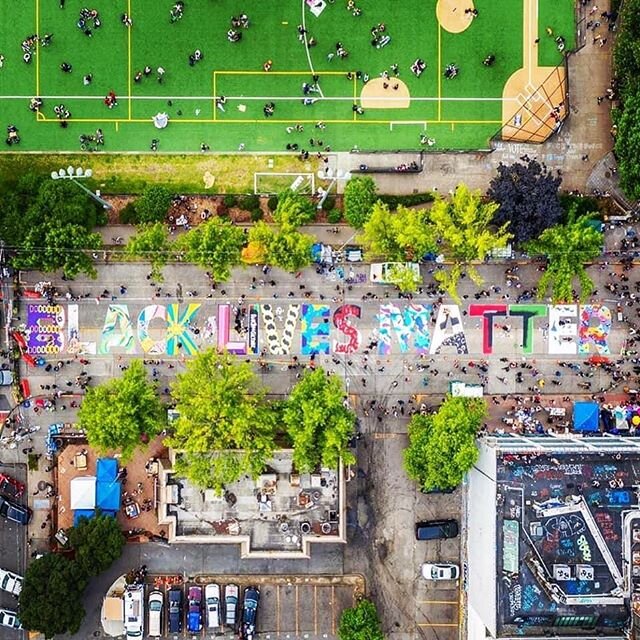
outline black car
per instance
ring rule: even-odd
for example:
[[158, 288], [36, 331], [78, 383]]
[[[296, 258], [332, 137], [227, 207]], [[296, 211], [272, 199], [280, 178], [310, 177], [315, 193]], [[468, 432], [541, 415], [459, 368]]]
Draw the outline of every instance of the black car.
[[178, 587], [174, 587], [169, 590], [168, 595], [168, 632], [182, 632], [183, 616], [183, 593], [182, 589]]
[[260, 590], [256, 587], [250, 586], [245, 589], [244, 596], [242, 619], [243, 635], [244, 640], [253, 640], [255, 632], [257, 613], [260, 597]]
[[435, 520], [416, 523], [415, 528], [416, 540], [430, 540], [454, 538], [458, 535], [459, 529], [457, 521], [452, 519]]
[[23, 525], [27, 525], [31, 518], [31, 510], [27, 507], [8, 500], [0, 496], [0, 516], [6, 519]]

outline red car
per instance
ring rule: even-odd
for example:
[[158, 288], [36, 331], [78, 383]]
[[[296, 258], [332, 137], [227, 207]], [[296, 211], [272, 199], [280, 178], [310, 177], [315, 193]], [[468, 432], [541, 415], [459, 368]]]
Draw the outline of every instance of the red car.
[[0, 494], [12, 499], [16, 499], [21, 497], [25, 490], [25, 485], [19, 482], [6, 474], [0, 473]]

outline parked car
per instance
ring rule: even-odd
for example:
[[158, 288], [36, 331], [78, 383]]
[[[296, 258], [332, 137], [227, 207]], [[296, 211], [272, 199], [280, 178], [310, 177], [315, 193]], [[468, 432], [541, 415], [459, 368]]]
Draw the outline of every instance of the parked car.
[[163, 619], [163, 614], [164, 596], [162, 592], [154, 589], [149, 595], [148, 600], [148, 617], [149, 623], [148, 634], [151, 636], [158, 636], [162, 635]]
[[25, 485], [6, 474], [0, 472], [0, 494], [1, 494], [10, 499], [19, 499], [23, 494], [25, 489]]
[[27, 525], [31, 518], [31, 510], [27, 507], [10, 501], [0, 495], [0, 515], [6, 519], [23, 525]]
[[169, 632], [182, 632], [182, 622], [183, 594], [182, 589], [178, 587], [174, 587], [169, 590], [168, 621]]
[[205, 588], [206, 623], [208, 628], [216, 628], [220, 626], [221, 617], [220, 614], [220, 587], [216, 584], [208, 584]]
[[11, 610], [5, 609], [0, 609], [0, 627], [7, 627], [15, 629], [22, 629], [22, 626], [19, 620], [16, 612]]
[[124, 599], [124, 614], [126, 638], [129, 640], [141, 639], [144, 634], [144, 588], [141, 584], [127, 587]]
[[14, 378], [13, 372], [9, 370], [5, 369], [0, 369], [0, 386], [8, 386], [13, 384]]
[[237, 620], [237, 614], [239, 594], [239, 587], [234, 584], [228, 584], [225, 588], [225, 624], [230, 627], [235, 627]]
[[24, 578], [12, 572], [0, 568], [0, 589], [5, 591], [17, 597], [21, 593]]
[[243, 640], [253, 640], [256, 625], [257, 613], [260, 597], [260, 590], [256, 587], [251, 586], [246, 588], [244, 592], [243, 615], [242, 624], [243, 622]]
[[452, 563], [424, 563], [421, 569], [422, 577], [427, 580], [433, 580], [437, 581], [444, 580], [458, 580], [460, 573], [459, 565]]
[[430, 540], [451, 538], [455, 538], [459, 534], [459, 529], [457, 521], [450, 519], [444, 520], [435, 520], [416, 523], [415, 530], [417, 540]]
[[193, 633], [201, 631], [202, 627], [202, 616], [201, 612], [202, 606], [202, 588], [198, 586], [191, 586], [188, 591], [188, 603], [187, 626], [187, 631]]

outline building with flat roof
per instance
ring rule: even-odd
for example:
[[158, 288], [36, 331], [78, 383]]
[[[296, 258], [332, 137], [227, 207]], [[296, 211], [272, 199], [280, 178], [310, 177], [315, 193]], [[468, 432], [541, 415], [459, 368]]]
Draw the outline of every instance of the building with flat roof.
[[631, 611], [637, 606], [636, 599], [640, 592], [640, 525], [639, 490], [640, 484], [640, 439], [619, 437], [590, 437], [545, 435], [537, 436], [506, 435], [485, 437], [480, 443], [480, 458], [469, 476], [466, 519], [468, 626], [468, 639], [540, 637], [595, 638], [624, 638], [632, 623]]
[[280, 450], [275, 453], [264, 473], [254, 480], [247, 475], [226, 487], [226, 492], [221, 496], [212, 490], [204, 490], [177, 476], [173, 469], [178, 452], [169, 449], [169, 457], [159, 461], [157, 497], [159, 525], [163, 525], [170, 543], [201, 543], [240, 544], [242, 557], [259, 557], [308, 558], [313, 543], [346, 543], [346, 530], [344, 472], [342, 465], [337, 469], [321, 469], [314, 473], [299, 473], [293, 467], [293, 450]]

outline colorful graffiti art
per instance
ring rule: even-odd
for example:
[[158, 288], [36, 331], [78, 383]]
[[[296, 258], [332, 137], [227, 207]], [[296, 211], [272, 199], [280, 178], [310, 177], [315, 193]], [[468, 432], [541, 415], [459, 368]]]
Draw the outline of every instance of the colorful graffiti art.
[[412, 338], [416, 353], [428, 353], [431, 340], [429, 327], [432, 305], [411, 303], [402, 310], [392, 303], [380, 305], [380, 312], [377, 317], [379, 334], [378, 351], [379, 355], [387, 355], [391, 353], [392, 347], [392, 333], [396, 335], [401, 353], [407, 353]]
[[25, 335], [29, 355], [51, 355], [61, 353], [65, 348], [65, 311], [60, 305], [30, 304], [27, 307], [27, 326]]
[[612, 314], [608, 307], [600, 305], [586, 305], [581, 307], [578, 331], [578, 353], [583, 354], [591, 353], [591, 347], [594, 347], [596, 353], [600, 355], [606, 355], [610, 354], [610, 350], [607, 339], [610, 333], [612, 324]]

